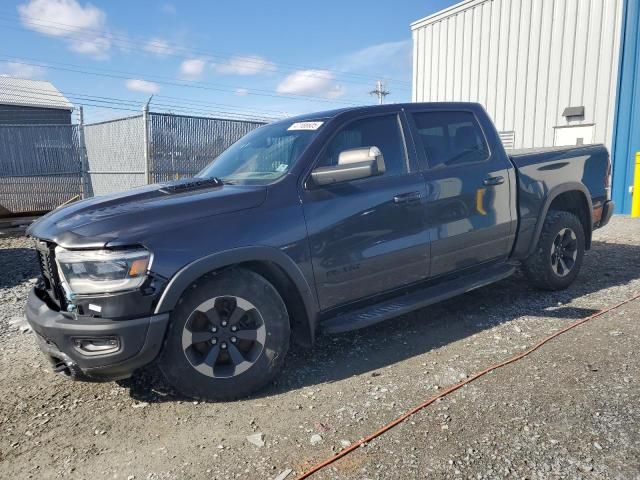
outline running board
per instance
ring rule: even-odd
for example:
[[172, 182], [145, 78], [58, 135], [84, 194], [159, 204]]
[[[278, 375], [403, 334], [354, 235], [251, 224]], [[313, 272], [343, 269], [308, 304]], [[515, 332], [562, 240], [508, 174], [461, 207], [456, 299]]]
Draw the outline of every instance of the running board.
[[502, 264], [483, 270], [429, 286], [421, 290], [410, 293], [358, 310], [340, 315], [322, 322], [320, 326], [321, 332], [335, 334], [364, 328], [383, 321], [445, 300], [501, 280], [510, 276], [516, 270], [513, 265]]

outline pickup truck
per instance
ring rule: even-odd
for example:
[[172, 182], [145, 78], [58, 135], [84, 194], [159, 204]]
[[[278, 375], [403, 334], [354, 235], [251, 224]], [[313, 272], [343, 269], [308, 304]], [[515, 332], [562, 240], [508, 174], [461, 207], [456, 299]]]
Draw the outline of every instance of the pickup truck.
[[193, 178], [141, 187], [124, 193], [87, 199], [50, 212], [30, 227], [42, 273], [27, 302], [26, 314], [41, 348], [58, 372], [79, 380], [111, 380], [124, 378], [145, 365], [156, 363], [170, 384], [184, 395], [217, 400], [244, 397], [271, 382], [283, 366], [291, 340], [310, 347], [319, 331], [330, 334], [363, 328], [509, 277], [520, 265], [533, 285], [548, 290], [565, 289], [576, 279], [594, 230], [607, 224], [614, 209], [609, 195], [611, 163], [605, 146], [592, 145], [506, 153], [495, 128], [482, 106], [472, 103], [417, 103], [351, 108], [306, 115], [262, 126], [240, 139]]

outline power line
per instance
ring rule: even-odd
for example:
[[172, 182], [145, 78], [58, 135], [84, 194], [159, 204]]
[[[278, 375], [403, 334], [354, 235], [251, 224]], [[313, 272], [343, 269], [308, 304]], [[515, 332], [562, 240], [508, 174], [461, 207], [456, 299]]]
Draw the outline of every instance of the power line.
[[273, 113], [278, 114], [284, 116], [292, 116], [290, 112], [276, 110], [255, 108], [249, 109], [233, 106], [228, 104], [224, 104], [205, 101], [185, 99], [180, 97], [167, 96], [163, 95], [156, 95], [155, 98], [162, 99], [162, 98], [179, 101], [186, 103], [196, 104], [200, 105], [217, 106], [222, 106], [227, 108], [231, 108], [240, 110], [260, 112], [267, 113]]
[[[272, 119], [286, 115], [265, 115], [255, 110], [238, 108], [239, 107], [228, 106], [230, 110], [239, 110], [239, 112], [235, 112], [227, 110], [215, 110], [208, 108], [196, 108], [174, 103], [173, 102], [154, 102], [153, 105], [161, 107], [176, 108], [186, 111], [212, 112], [240, 116], [248, 116], [273, 120]], [[98, 96], [72, 92], [62, 91], [61, 94], [79, 103], [86, 101], [132, 106], [136, 107], [141, 105], [141, 101], [124, 99], [113, 97]], [[10, 87], [5, 91], [34, 94], [38, 96], [45, 96], [60, 100], [60, 96], [53, 93], [49, 90], [45, 90], [32, 87]], [[181, 102], [195, 104], [193, 102], [176, 97], [163, 97], [159, 96], [155, 98], [165, 98], [174, 99]], [[206, 102], [202, 103], [195, 103], [196, 107], [201, 105], [206, 107]], [[15, 95], [25, 98], [31, 98], [30, 96], [20, 95]], [[216, 104], [219, 106], [226, 106], [223, 104]]]
[[[94, 71], [84, 70], [83, 67], [77, 65], [59, 62], [49, 62], [45, 63], [36, 59], [23, 59], [10, 55], [0, 53], [0, 57], [7, 59], [14, 63], [82, 74], [109, 78], [113, 78], [125, 80], [140, 79], [151, 79], [158, 84], [207, 90], [236, 93], [238, 87], [226, 86], [202, 82], [166, 80], [168, 77], [156, 75], [141, 75], [131, 72], [99, 68], [93, 69], [108, 73], [98, 73]], [[246, 91], [252, 95], [276, 98], [284, 98], [294, 100], [312, 101], [324, 103], [342, 104], [351, 106], [358, 105], [357, 103], [308, 95], [288, 94], [278, 94], [269, 90], [255, 89], [251, 88]]]
[[[120, 99], [113, 97], [99, 97], [81, 94], [76, 94], [61, 92], [68, 98], [79, 104], [101, 108], [105, 108], [140, 112], [140, 102], [132, 100]], [[153, 104], [159, 108], [177, 112], [182, 112], [194, 114], [221, 115], [226, 115], [230, 117], [236, 117], [232, 119], [268, 121], [274, 120], [274, 117], [248, 113], [246, 114], [222, 110], [215, 110], [204, 108], [185, 107], [181, 105], [172, 103], [157, 102]], [[15, 87], [4, 90], [12, 93], [14, 97], [29, 99], [33, 99], [34, 95], [40, 97], [44, 97], [47, 102], [48, 98], [60, 100], [60, 96], [47, 90], [28, 87], [21, 88]], [[43, 108], [57, 108], [53, 104], [51, 105], [43, 105]]]
[[[150, 38], [139, 37], [137, 41], [133, 41], [128, 37], [93, 29], [81, 28], [71, 25], [31, 16], [4, 15], [0, 14], [0, 19], [19, 20], [25, 25], [38, 26], [69, 33], [68, 37], [78, 37], [84, 34], [84, 40], [94, 40], [98, 38], [106, 39], [118, 46], [133, 47], [138, 48], [141, 42], [148, 46], [164, 49], [163, 55], [181, 57], [187, 54], [197, 54], [227, 60], [238, 58], [238, 56], [194, 48], [189, 48], [170, 44], [164, 41], [160, 42]], [[288, 70], [319, 70], [336, 74], [341, 77], [360, 78], [359, 82], [343, 79], [343, 81], [362, 84], [365, 79], [375, 78], [378, 76], [344, 71], [322, 67], [280, 62], [269, 62], [270, 65], [278, 66]], [[266, 63], [263, 59], [252, 58], [251, 56], [242, 56], [242, 62], [261, 66]], [[406, 85], [406, 89], [410, 90], [411, 82], [388, 78], [387, 80], [399, 85]], [[311, 72], [299, 72], [299, 74], [314, 77], [323, 77], [323, 74]], [[8, 28], [20, 28], [10, 24]]]
[[[276, 114], [271, 116], [292, 116], [289, 112], [265, 109], [250, 108], [252, 109], [238, 107], [233, 105], [196, 100], [187, 99], [179, 97], [166, 96], [162, 95], [157, 95], [153, 98], [162, 99], [167, 99], [170, 101], [177, 101], [183, 103], [199, 106], [207, 106], [224, 107], [231, 110], [237, 110], [241, 112], [247, 112], [253, 114], [263, 113]], [[87, 97], [88, 99], [111, 100], [121, 103], [125, 102], [137, 106], [141, 104], [141, 101], [137, 99], [123, 99], [115, 97], [90, 95], [85, 93], [70, 92], [65, 90], [59, 92], [64, 96], [69, 97], [73, 96], [78, 97]], [[30, 93], [34, 92], [51, 93], [51, 91], [34, 87], [18, 86], [12, 86], [7, 89], [11, 91], [18, 91]], [[53, 94], [50, 96], [61, 99], [58, 95]], [[154, 102], [154, 105], [158, 105], [158, 102]]]

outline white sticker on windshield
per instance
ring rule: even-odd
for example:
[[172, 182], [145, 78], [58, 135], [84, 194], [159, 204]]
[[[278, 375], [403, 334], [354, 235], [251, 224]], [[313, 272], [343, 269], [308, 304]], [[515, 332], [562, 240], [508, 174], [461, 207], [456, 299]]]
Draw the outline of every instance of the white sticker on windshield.
[[312, 130], [312, 131], [316, 130], [322, 126], [324, 122], [320, 121], [317, 121], [313, 122], [298, 122], [291, 125], [288, 129], [289, 131], [302, 130]]
[[281, 164], [277, 166], [276, 169], [277, 172], [283, 172], [287, 170], [288, 169], [288, 165], [286, 164]]

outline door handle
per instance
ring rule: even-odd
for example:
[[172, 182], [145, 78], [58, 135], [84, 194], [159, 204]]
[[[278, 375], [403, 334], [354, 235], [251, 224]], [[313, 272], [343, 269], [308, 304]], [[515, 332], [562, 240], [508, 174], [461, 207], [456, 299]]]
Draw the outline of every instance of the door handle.
[[486, 186], [495, 186], [503, 184], [505, 180], [503, 176], [496, 176], [494, 177], [489, 177], [484, 180], [483, 183]]
[[397, 195], [393, 197], [394, 203], [398, 204], [415, 202], [419, 201], [422, 197], [422, 193], [417, 191], [415, 192], [411, 192]]

